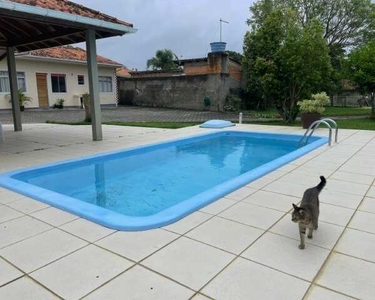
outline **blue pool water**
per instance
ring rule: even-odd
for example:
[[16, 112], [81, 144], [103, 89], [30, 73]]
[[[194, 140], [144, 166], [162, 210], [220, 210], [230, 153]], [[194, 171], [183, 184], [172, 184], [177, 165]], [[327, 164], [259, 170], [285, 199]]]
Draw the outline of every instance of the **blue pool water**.
[[296, 147], [301, 136], [287, 135], [278, 135], [227, 131], [164, 143], [80, 160], [12, 173], [0, 177], [0, 185], [4, 186], [107, 226], [118, 229], [137, 230], [152, 228], [170, 223], [228, 193], [303, 154], [325, 143], [327, 139], [315, 137], [310, 140], [310, 144], [300, 149]]

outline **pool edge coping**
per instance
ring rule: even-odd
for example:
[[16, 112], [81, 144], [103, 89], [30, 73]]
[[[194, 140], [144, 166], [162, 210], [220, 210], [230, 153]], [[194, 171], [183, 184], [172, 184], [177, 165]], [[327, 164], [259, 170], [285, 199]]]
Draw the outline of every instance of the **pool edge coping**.
[[236, 131], [225, 129], [224, 130], [207, 132], [200, 134], [154, 143], [132, 147], [126, 149], [106, 152], [58, 162], [8, 172], [0, 174], [0, 186], [25, 196], [47, 204], [112, 229], [128, 231], [136, 231], [153, 229], [165, 226], [175, 222], [209, 204], [263, 176], [322, 146], [328, 142], [327, 138], [319, 136], [315, 136], [317, 140], [305, 146], [252, 170], [205, 191], [153, 215], [144, 217], [134, 217], [128, 216], [73, 198], [45, 189], [11, 178], [16, 174], [69, 164], [121, 153], [147, 149], [159, 148], [161, 146], [169, 146], [178, 142], [191, 140], [228, 133], [251, 133], [261, 135], [302, 137], [301, 135], [284, 133], [275, 133], [244, 131]]

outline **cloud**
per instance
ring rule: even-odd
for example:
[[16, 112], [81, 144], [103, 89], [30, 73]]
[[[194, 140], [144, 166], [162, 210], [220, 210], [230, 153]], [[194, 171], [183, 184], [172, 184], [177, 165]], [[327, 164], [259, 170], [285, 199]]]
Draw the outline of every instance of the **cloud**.
[[74, 0], [76, 2], [131, 23], [138, 29], [138, 33], [98, 41], [98, 53], [102, 55], [122, 63], [131, 68], [142, 70], [146, 68], [146, 61], [153, 56], [158, 49], [170, 49], [180, 57], [189, 58], [206, 56], [210, 49], [208, 44], [213, 41], [219, 41], [219, 19], [221, 18], [229, 22], [229, 24], [223, 24], [223, 41], [227, 42], [227, 49], [242, 52], [243, 38], [248, 27], [245, 22], [250, 16], [249, 8], [253, 0], [238, 0], [234, 1], [224, 0], [191, 0], [187, 1], [173, 0]]

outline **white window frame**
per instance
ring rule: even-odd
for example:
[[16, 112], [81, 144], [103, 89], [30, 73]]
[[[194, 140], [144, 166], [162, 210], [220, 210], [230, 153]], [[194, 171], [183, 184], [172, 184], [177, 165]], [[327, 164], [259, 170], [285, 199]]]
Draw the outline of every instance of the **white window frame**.
[[[55, 94], [67, 94], [68, 92], [68, 86], [67, 82], [68, 82], [67, 78], [67, 74], [60, 73], [62, 74], [54, 73], [50, 73], [50, 77], [51, 89], [52, 95]], [[66, 91], [64, 92], [58, 91], [60, 92], [54, 92], [53, 89], [52, 77], [64, 77], [65, 79], [65, 87]]]
[[[86, 85], [86, 76], [82, 74], [77, 74], [77, 82], [78, 86], [82, 86]], [[79, 77], [83, 77], [83, 84], [80, 84], [79, 81]]]
[[[27, 71], [19, 70], [17, 72], [17, 82], [18, 88], [20, 88], [18, 82], [20, 75], [19, 77], [19, 73], [23, 73], [24, 74], [23, 78], [25, 79], [25, 90], [22, 92], [27, 93], [28, 89], [27, 75], [26, 72]], [[8, 78], [8, 82], [9, 80], [9, 75], [8, 70], [0, 70], [0, 72], [4, 72], [7, 73], [7, 76], [3, 75], [0, 74], [0, 78]], [[0, 90], [0, 94], [10, 94], [10, 90], [5, 92], [1, 91]], [[9, 84], [10, 86], [10, 83]]]
[[[99, 92], [102, 93], [113, 93], [114, 89], [113, 84], [113, 76], [106, 76], [102, 75], [104, 76], [100, 75], [102, 76], [98, 76]], [[110, 78], [111, 87], [111, 91], [101, 91], [101, 78], [108, 78], [106, 79]]]

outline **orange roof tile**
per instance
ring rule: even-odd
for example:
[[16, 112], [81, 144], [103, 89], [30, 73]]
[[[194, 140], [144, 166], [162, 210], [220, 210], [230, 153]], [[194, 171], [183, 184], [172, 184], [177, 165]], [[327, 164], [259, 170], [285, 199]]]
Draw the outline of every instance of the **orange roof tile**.
[[119, 67], [116, 71], [116, 75], [119, 77], [131, 77], [131, 73], [130, 75], [129, 70], [124, 67], [120, 68]]
[[7, 0], [9, 1], [32, 6], [36, 6], [42, 8], [49, 9], [80, 16], [85, 17], [96, 19], [109, 22], [128, 26], [133, 27], [133, 24], [119, 20], [118, 19], [105, 14], [86, 7], [82, 5], [70, 1], [64, 0]]
[[[71, 46], [63, 46], [57, 47], [44, 49], [29, 51], [29, 55], [41, 57], [60, 59], [79, 61], [83, 61], [86, 62], [87, 58], [86, 51], [80, 48]], [[114, 65], [118, 66], [122, 64], [109, 59], [98, 55], [97, 60], [99, 64], [103, 64]]]

